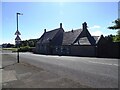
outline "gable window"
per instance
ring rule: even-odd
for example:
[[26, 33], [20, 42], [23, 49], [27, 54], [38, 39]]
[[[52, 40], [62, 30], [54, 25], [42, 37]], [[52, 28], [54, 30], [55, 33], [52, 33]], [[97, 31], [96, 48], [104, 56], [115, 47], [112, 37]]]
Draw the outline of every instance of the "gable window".
[[88, 37], [83, 37], [79, 39], [78, 42], [79, 45], [91, 45], [91, 44], [88, 39]]

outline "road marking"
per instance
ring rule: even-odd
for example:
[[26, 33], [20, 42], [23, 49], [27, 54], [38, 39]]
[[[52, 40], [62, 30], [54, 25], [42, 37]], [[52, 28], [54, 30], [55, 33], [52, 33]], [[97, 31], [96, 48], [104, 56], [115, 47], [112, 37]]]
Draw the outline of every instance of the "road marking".
[[104, 63], [99, 62], [87, 61], [89, 62], [99, 64], [110, 65], [118, 66], [118, 64], [116, 64]]

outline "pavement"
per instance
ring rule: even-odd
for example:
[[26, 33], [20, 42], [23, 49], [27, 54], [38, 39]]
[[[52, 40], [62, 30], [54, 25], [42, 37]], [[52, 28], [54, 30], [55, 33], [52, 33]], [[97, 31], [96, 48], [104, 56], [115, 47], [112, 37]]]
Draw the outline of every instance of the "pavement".
[[81, 85], [83, 84], [69, 78], [63, 77], [56, 73], [48, 71], [44, 69], [39, 66], [40, 67], [37, 67], [33, 65], [29, 64], [23, 60], [19, 63], [18, 64], [16, 58], [13, 57], [8, 54], [2, 54], [2, 69], [1, 67], [2, 75], [2, 88], [90, 88], [90, 87], [83, 85]]

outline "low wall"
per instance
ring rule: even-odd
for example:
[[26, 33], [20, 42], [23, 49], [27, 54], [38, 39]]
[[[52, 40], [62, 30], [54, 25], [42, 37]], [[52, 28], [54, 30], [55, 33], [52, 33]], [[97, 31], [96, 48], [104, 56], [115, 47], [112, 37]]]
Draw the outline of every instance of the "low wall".
[[113, 42], [115, 43], [110, 43], [102, 44], [98, 45], [97, 50], [97, 56], [100, 57], [113, 58], [120, 58], [120, 42]]
[[94, 46], [87, 46], [83, 45], [85, 46], [72, 46], [71, 49], [71, 55], [85, 56], [96, 56], [96, 47]]

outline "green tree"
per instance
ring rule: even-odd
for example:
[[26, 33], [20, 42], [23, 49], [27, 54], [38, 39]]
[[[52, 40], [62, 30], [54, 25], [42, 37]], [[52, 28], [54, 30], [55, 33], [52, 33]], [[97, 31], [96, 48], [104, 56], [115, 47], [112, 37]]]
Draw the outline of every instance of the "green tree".
[[31, 39], [29, 42], [29, 46], [32, 47], [34, 47], [34, 43]]
[[35, 47], [36, 44], [39, 39], [28, 39], [30, 40], [25, 40], [21, 41], [21, 45], [20, 46], [22, 47], [27, 46], [31, 47]]
[[119, 18], [112, 23], [116, 23], [115, 24], [114, 26], [107, 27], [110, 29], [116, 29], [114, 30], [119, 29], [120, 29], [120, 19]]
[[119, 18], [112, 23], [116, 23], [114, 24], [116, 25], [108, 27], [108, 29], [117, 30], [118, 30], [117, 33], [118, 34], [114, 37], [114, 41], [120, 42], [120, 19]]

